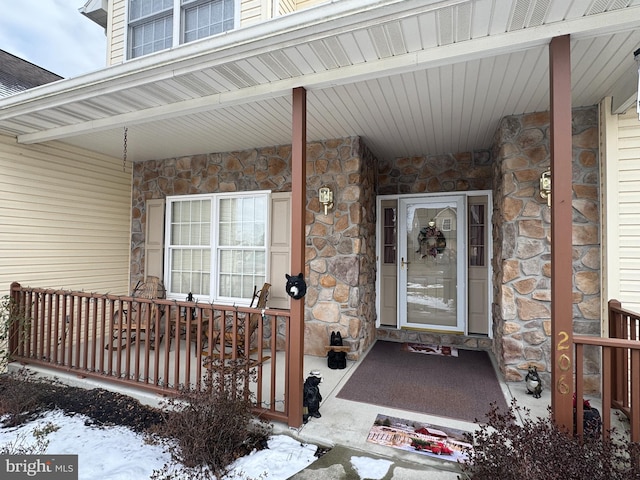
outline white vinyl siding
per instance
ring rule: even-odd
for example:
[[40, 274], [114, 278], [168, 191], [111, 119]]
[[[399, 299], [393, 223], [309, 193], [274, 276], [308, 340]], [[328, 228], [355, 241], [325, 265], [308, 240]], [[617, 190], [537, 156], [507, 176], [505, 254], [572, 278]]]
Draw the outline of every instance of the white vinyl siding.
[[126, 41], [125, 37], [126, 25], [126, 0], [114, 0], [109, 2], [108, 12], [109, 18], [108, 25], [107, 48], [107, 55], [109, 66], [119, 64], [123, 62], [125, 57]]
[[[640, 124], [635, 108], [622, 115], [611, 115], [611, 98], [607, 97], [600, 103], [600, 141], [601, 197], [602, 287], [603, 291], [602, 314], [605, 319], [607, 314], [607, 302], [612, 299], [621, 301], [623, 308], [634, 311], [640, 311], [640, 236], [640, 224], [637, 219], [640, 213]], [[602, 329], [606, 334], [606, 324]]]
[[640, 123], [636, 111], [629, 110], [625, 115], [621, 115], [618, 119], [618, 220], [619, 227], [617, 232], [619, 252], [619, 263], [620, 299], [624, 308], [640, 312], [640, 246], [640, 224], [638, 220], [640, 213]]
[[296, 3], [296, 7], [295, 7], [297, 11], [301, 10], [317, 5], [327, 3], [329, 2], [326, 0], [298, 0], [294, 3]]
[[0, 250], [0, 294], [7, 294], [10, 284], [15, 281], [25, 286], [115, 293], [128, 294], [130, 246], [131, 187], [130, 170], [123, 172], [121, 160], [55, 142], [39, 145], [17, 145], [14, 138], [0, 136]]
[[266, 19], [270, 18], [268, 7], [269, 1], [265, 0], [242, 0], [240, 4], [240, 26], [242, 27], [258, 23]]

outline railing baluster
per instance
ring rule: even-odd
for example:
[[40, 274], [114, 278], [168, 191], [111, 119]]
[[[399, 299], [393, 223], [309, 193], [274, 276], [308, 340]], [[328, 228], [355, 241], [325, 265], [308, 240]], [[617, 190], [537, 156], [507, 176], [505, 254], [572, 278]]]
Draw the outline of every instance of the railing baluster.
[[80, 365], [80, 345], [82, 341], [82, 332], [84, 324], [82, 320], [82, 307], [85, 299], [79, 296], [76, 305], [76, 314], [75, 323], [76, 321], [75, 357], [71, 364], [74, 365]]
[[606, 373], [611, 371], [612, 365], [612, 347], [602, 347], [602, 408], [603, 430], [603, 435], [608, 436], [611, 430], [611, 377]]
[[584, 429], [584, 418], [583, 414], [584, 408], [583, 402], [584, 394], [584, 345], [580, 344], [575, 344], [576, 354], [575, 360], [576, 378], [576, 390], [575, 395], [576, 395], [574, 420], [575, 424], [575, 430], [580, 439], [583, 437]]
[[175, 337], [174, 352], [175, 350], [174, 359], [174, 375], [173, 388], [178, 389], [180, 384], [180, 316], [181, 314], [179, 306], [175, 309], [175, 313], [173, 321], [173, 325]]
[[52, 350], [54, 346], [53, 342], [56, 337], [52, 335], [52, 323], [54, 295], [50, 293], [47, 296], [47, 331], [46, 335], [47, 347], [45, 354], [46, 358], [51, 361], [52, 354]]
[[[124, 324], [125, 315], [124, 311], [125, 305], [122, 299], [118, 299], [116, 305], [116, 309], [111, 321], [119, 323], [118, 328], [119, 328], [118, 335], [116, 339], [114, 339], [116, 350], [116, 367], [115, 374], [117, 378], [121, 378], [122, 374], [122, 354], [123, 334], [128, 333]], [[116, 319], [117, 315], [119, 315], [119, 320]]]
[[173, 343], [172, 338], [171, 320], [172, 310], [172, 306], [167, 304], [165, 315], [165, 334], [166, 338], [165, 343], [165, 353], [163, 365], [163, 386], [168, 389], [168, 382], [167, 380], [169, 376], [170, 366], [170, 351]]
[[640, 442], [640, 350], [634, 349], [631, 353], [631, 406], [630, 410], [631, 430], [631, 440], [634, 442]]
[[96, 324], [97, 326], [99, 321], [99, 331], [96, 331], [94, 337], [94, 353], [97, 358], [97, 369], [100, 373], [104, 372], [104, 339], [108, 338], [106, 331], [106, 311], [107, 305], [106, 298], [102, 297], [96, 300], [96, 311], [99, 311], [98, 320]]
[[[28, 325], [28, 332], [24, 335], [28, 335], [26, 344], [27, 342], [28, 348], [27, 355], [31, 356], [33, 352], [37, 351], [35, 343], [37, 338], [37, 332], [34, 332], [35, 326], [33, 320], [32, 320], [30, 325]], [[33, 298], [34, 294], [31, 290], [28, 294], [28, 302], [25, 308], [27, 313], [26, 318], [33, 319], [34, 315], [34, 302]]]
[[[45, 327], [44, 329], [46, 308], [45, 301], [45, 295], [39, 293], [36, 295], [37, 301], [36, 311], [34, 313], [34, 323], [35, 329], [33, 334], [35, 338], [35, 343], [37, 346], [37, 354], [40, 358], [44, 358], [44, 345]], [[37, 334], [41, 331], [40, 335]]]
[[[82, 357], [82, 368], [89, 371], [89, 364], [88, 360], [89, 350], [89, 334], [90, 326], [89, 322], [90, 316], [90, 298], [85, 297], [83, 300], [84, 306], [83, 313], [83, 317], [84, 321], [80, 323], [83, 325], [83, 332]], [[80, 348], [80, 345], [77, 347]]]
[[185, 374], [184, 385], [186, 389], [190, 389], [191, 385], [191, 331], [192, 313], [191, 308], [185, 308], [185, 366], [184, 370]]
[[54, 343], [53, 352], [53, 363], [56, 364], [59, 362], [58, 357], [59, 349], [61, 341], [60, 330], [60, 324], [61, 308], [60, 301], [61, 295], [56, 293], [52, 295], [54, 295], [55, 303], [53, 323], [54, 327], [53, 339]]

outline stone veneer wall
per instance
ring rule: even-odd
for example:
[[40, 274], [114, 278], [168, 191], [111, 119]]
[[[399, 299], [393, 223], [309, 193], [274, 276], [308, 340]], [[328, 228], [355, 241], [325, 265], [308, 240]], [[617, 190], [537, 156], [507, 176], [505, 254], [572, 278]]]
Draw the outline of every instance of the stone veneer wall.
[[[375, 275], [376, 270], [375, 239], [376, 218], [375, 171], [376, 160], [361, 140], [352, 145], [351, 149], [334, 157], [319, 145], [312, 145], [308, 150], [307, 185], [312, 194], [309, 198], [306, 217], [306, 264], [309, 289], [306, 296], [305, 329], [305, 351], [324, 356], [328, 345], [331, 331], [340, 331], [345, 344], [351, 346], [348, 358], [355, 359], [375, 341], [376, 306]], [[325, 215], [323, 208], [318, 201], [317, 192], [322, 185], [330, 185], [336, 197], [334, 208]]]
[[[339, 330], [351, 350], [348, 357], [355, 359], [375, 340], [375, 333], [375, 159], [358, 136], [307, 144], [306, 277], [309, 288], [305, 300], [305, 353], [325, 356], [331, 330]], [[279, 192], [291, 191], [291, 146], [277, 146], [236, 152], [207, 154], [135, 163], [133, 170], [131, 279], [134, 283], [144, 276], [145, 200], [177, 195], [260, 190]], [[332, 186], [336, 195], [335, 208], [325, 215], [317, 199], [318, 188], [325, 184]]]
[[[539, 177], [550, 166], [549, 133], [550, 124], [549, 112], [505, 117], [497, 130], [493, 156], [495, 160], [494, 229], [494, 296], [496, 303], [493, 308], [496, 357], [507, 381], [518, 381], [523, 379], [530, 364], [536, 365], [547, 386], [550, 379], [551, 358], [550, 289], [550, 210], [539, 194]], [[599, 335], [601, 330], [600, 311], [600, 269], [598, 173], [598, 144], [597, 107], [574, 109], [572, 121], [573, 135], [573, 268], [574, 275], [573, 320], [575, 333]], [[592, 349], [586, 367], [585, 386], [590, 392], [599, 391], [599, 357]]]
[[[449, 193], [482, 190], [492, 190], [493, 174], [491, 152], [483, 150], [479, 151], [454, 154], [399, 158], [392, 161], [380, 161], [378, 171], [378, 193], [382, 195], [428, 193], [436, 192]], [[377, 337], [386, 340], [402, 342], [415, 342], [463, 346], [466, 348], [490, 350], [492, 346], [492, 339], [480, 336], [470, 336], [411, 330], [401, 330], [393, 328], [382, 327], [377, 330]]]

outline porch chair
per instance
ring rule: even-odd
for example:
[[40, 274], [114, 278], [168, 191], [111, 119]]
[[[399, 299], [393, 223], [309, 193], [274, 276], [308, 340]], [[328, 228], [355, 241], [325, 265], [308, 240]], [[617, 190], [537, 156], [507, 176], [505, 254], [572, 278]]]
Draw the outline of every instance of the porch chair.
[[[118, 348], [116, 342], [120, 342], [120, 348], [126, 346], [126, 344], [135, 340], [136, 336], [144, 333], [144, 337], [141, 341], [153, 339], [156, 313], [159, 307], [154, 304], [131, 302], [129, 308], [125, 308], [114, 311], [112, 318], [112, 348]], [[156, 299], [160, 299], [165, 297], [165, 290], [163, 285], [159, 278], [154, 276], [148, 276], [144, 282], [139, 281], [133, 291], [131, 296], [135, 298], [142, 298], [151, 300]], [[109, 349], [109, 344], [106, 344], [105, 349]], [[162, 335], [159, 331], [160, 335], [160, 342], [162, 339]]]
[[[222, 315], [214, 319], [214, 327], [218, 327], [213, 332], [213, 343], [207, 342], [210, 347], [212, 345], [213, 354], [208, 351], [202, 351], [202, 356], [219, 356], [221, 345], [223, 345], [225, 359], [230, 359], [233, 355], [232, 351], [234, 343], [233, 327], [229, 318], [225, 319], [224, 324], [224, 331], [221, 331]], [[251, 342], [262, 318], [262, 313], [241, 314], [238, 314], [238, 326], [236, 331], [235, 342], [237, 358], [241, 358], [245, 356], [245, 342], [247, 337]], [[259, 291], [255, 285], [253, 296], [250, 304], [250, 308], [262, 309], [266, 308], [267, 301], [270, 285], [269, 283], [265, 283]], [[249, 344], [248, 354], [249, 356], [258, 352], [258, 347], [252, 347]], [[269, 355], [258, 360], [253, 359], [250, 363], [260, 363], [270, 359]], [[204, 324], [203, 329], [206, 336], [208, 333], [208, 325]], [[245, 334], [245, 328], [249, 328], [248, 338]], [[258, 343], [263, 339], [257, 339]]]

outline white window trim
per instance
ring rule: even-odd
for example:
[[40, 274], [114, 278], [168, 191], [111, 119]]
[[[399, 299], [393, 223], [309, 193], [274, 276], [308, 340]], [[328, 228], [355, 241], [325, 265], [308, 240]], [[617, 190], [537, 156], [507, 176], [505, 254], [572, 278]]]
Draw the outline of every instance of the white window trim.
[[[183, 35], [182, 0], [174, 0], [173, 11], [173, 29], [172, 44], [171, 49], [183, 45], [187, 44], [182, 41]], [[125, 5], [124, 52], [125, 61], [129, 61], [145, 57], [168, 50], [164, 49], [154, 52], [136, 57], [131, 57], [131, 47], [130, 42], [131, 38], [130, 31], [129, 8], [130, 0], [125, 0]], [[234, 0], [234, 30], [240, 27], [241, 12], [242, 0]], [[226, 31], [187, 43], [190, 44], [226, 34]]]
[[218, 251], [218, 225], [220, 200], [226, 198], [265, 196], [266, 204], [265, 233], [265, 279], [270, 278], [270, 245], [269, 238], [271, 238], [271, 190], [258, 190], [243, 192], [229, 192], [167, 196], [165, 200], [165, 227], [164, 266], [164, 281], [167, 299], [185, 300], [186, 294], [172, 293], [170, 289], [171, 273], [170, 259], [171, 237], [172, 233], [171, 228], [171, 210], [173, 202], [177, 201], [210, 199], [212, 203], [212, 218], [210, 235], [211, 241], [211, 265], [210, 272], [211, 281], [209, 295], [194, 295], [195, 300], [211, 303], [245, 306], [249, 306], [252, 298], [228, 297], [217, 297], [219, 279], [217, 273]]

